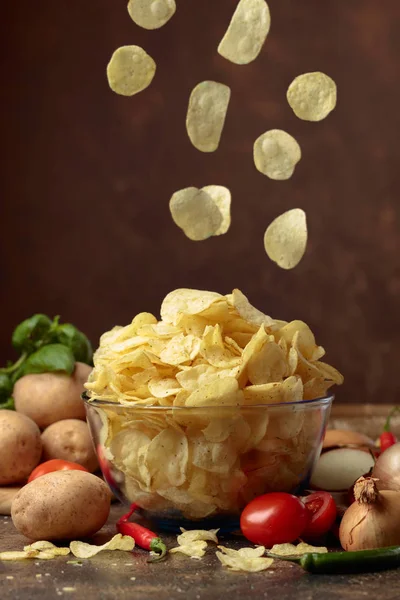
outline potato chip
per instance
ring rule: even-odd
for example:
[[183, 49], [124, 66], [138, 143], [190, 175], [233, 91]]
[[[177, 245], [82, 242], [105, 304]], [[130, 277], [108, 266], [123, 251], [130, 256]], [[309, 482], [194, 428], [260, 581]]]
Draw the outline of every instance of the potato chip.
[[195, 541], [212, 541], [218, 544], [218, 539], [216, 534], [218, 533], [219, 529], [205, 530], [186, 530], [181, 528], [182, 533], [176, 537], [179, 545], [185, 545], [191, 543]]
[[282, 382], [248, 386], [243, 389], [245, 404], [274, 404], [286, 402], [294, 402], [302, 400], [303, 387], [301, 378], [297, 376], [290, 376]]
[[273, 559], [264, 557], [265, 548], [262, 546], [255, 548], [242, 548], [238, 551], [221, 546], [217, 546], [221, 552], [216, 552], [217, 557], [223, 565], [234, 571], [258, 572], [268, 569], [273, 563]]
[[303, 396], [304, 400], [310, 400], [324, 397], [327, 393], [327, 391], [332, 384], [331, 382], [327, 382], [321, 377], [317, 377], [311, 379], [304, 384], [303, 391]]
[[337, 100], [337, 90], [335, 82], [327, 75], [321, 72], [311, 72], [297, 76], [290, 85], [287, 91], [287, 99], [290, 106], [297, 117], [303, 120], [316, 122], [324, 119], [335, 108]]
[[173, 365], [177, 365], [194, 360], [200, 351], [201, 341], [200, 339], [194, 336], [190, 335], [185, 336], [182, 332], [180, 334], [172, 338], [167, 344], [164, 349], [160, 354], [160, 359], [164, 362]]
[[233, 306], [244, 320], [258, 327], [262, 325], [266, 327], [274, 327], [274, 320], [270, 317], [266, 315], [251, 305], [246, 296], [238, 289], [234, 289], [231, 296], [231, 301]]
[[240, 387], [244, 387], [248, 380], [248, 364], [253, 357], [259, 354], [264, 345], [268, 340], [268, 336], [265, 330], [264, 326], [261, 325], [258, 331], [252, 338], [249, 343], [244, 349], [242, 354], [242, 358], [238, 380]]
[[135, 546], [135, 540], [130, 536], [124, 536], [121, 534], [117, 534], [110, 540], [102, 545], [98, 546], [79, 541], [72, 541], [70, 544], [70, 549], [73, 555], [78, 558], [91, 558], [102, 551], [109, 551], [118, 550], [130, 552]]
[[220, 545], [219, 544], [218, 549], [222, 550], [224, 554], [235, 557], [240, 556], [244, 558], [255, 558], [263, 556], [265, 553], [265, 546], [258, 546], [254, 548], [247, 547], [241, 548], [238, 550], [231, 549]]
[[283, 130], [274, 129], [266, 132], [257, 138], [254, 144], [253, 155], [256, 169], [271, 179], [276, 180], [287, 180], [293, 175], [296, 164], [301, 160], [301, 150], [299, 145], [295, 138]]
[[282, 381], [287, 374], [287, 363], [286, 358], [281, 348], [275, 342], [271, 339], [266, 340], [264, 344], [259, 351], [251, 357], [248, 363], [247, 369], [249, 381], [253, 384], [257, 385], [267, 383]]
[[206, 440], [212, 442], [223, 442], [231, 436], [235, 446], [239, 451], [243, 448], [247, 442], [251, 434], [251, 430], [250, 426], [242, 416], [238, 415], [238, 416], [229, 415], [221, 418], [213, 418], [209, 423], [202, 431]]
[[290, 344], [300, 351], [307, 359], [311, 359], [317, 347], [313, 333], [306, 323], [299, 320], [295, 320], [288, 323], [282, 328], [281, 328], [277, 334], [280, 337], [285, 339], [288, 344]]
[[191, 435], [190, 440], [192, 463], [199, 468], [214, 473], [228, 474], [231, 468], [237, 460], [237, 451], [233, 441], [227, 440], [223, 442], [219, 443], [208, 442], [203, 435]]
[[264, 244], [265, 250], [270, 259], [283, 269], [291, 269], [298, 265], [302, 258], [305, 252], [307, 244], [307, 230], [306, 215], [302, 209], [292, 209], [278, 216], [267, 228], [264, 237]]
[[324, 378], [325, 381], [330, 381], [338, 385], [340, 385], [343, 383], [344, 379], [343, 375], [336, 369], [330, 365], [320, 361], [316, 361], [314, 364], [318, 369], [320, 373]]
[[220, 229], [223, 219], [221, 212], [210, 196], [204, 191], [193, 187], [189, 187], [175, 192], [172, 196], [169, 204], [171, 215], [176, 225], [183, 230], [186, 236], [193, 241], [201, 241], [207, 239], [212, 236]]
[[228, 60], [236, 64], [247, 64], [253, 61], [259, 54], [269, 32], [271, 21], [269, 9], [265, 0], [240, 0], [233, 15], [228, 28], [218, 47], [219, 54]]
[[26, 552], [38, 550], [40, 551], [36, 558], [41, 559], [50, 559], [56, 556], [65, 556], [70, 553], [70, 549], [66, 547], [59, 547], [55, 545], [48, 541], [36, 541], [30, 545], [24, 546], [24, 551]]
[[218, 148], [229, 104], [231, 92], [230, 88], [224, 84], [212, 81], [203, 81], [197, 85], [192, 91], [190, 97], [186, 120], [186, 126], [188, 135], [193, 145], [199, 150], [203, 152], [214, 152]]
[[125, 96], [131, 96], [136, 94], [147, 88], [152, 81], [156, 70], [156, 65], [153, 59], [147, 54], [143, 48], [135, 45], [119, 47], [113, 54], [107, 67], [107, 75], [110, 88], [116, 93]]
[[239, 388], [237, 380], [233, 377], [226, 377], [212, 382], [199, 388], [190, 394], [186, 401], [185, 405], [188, 406], [204, 407], [211, 406], [240, 406], [243, 402], [243, 395]]
[[304, 420], [304, 411], [296, 409], [296, 406], [293, 406], [291, 411], [287, 411], [280, 413], [280, 410], [276, 415], [271, 415], [268, 427], [268, 436], [273, 436], [282, 440], [293, 439], [299, 434], [303, 426]]
[[239, 368], [241, 364], [241, 358], [231, 352], [230, 348], [226, 346], [223, 341], [221, 327], [217, 325], [215, 326], [207, 326], [203, 334], [203, 338], [201, 343], [200, 350], [201, 356], [212, 366], [222, 370]]
[[231, 206], [231, 194], [229, 189], [223, 186], [217, 185], [209, 185], [202, 188], [202, 191], [206, 192], [212, 199], [220, 211], [222, 217], [222, 221], [220, 226], [214, 235], [222, 235], [226, 233], [229, 229], [231, 222], [231, 216], [230, 212]]
[[172, 17], [176, 10], [176, 5], [175, 0], [129, 0], [128, 5], [128, 12], [133, 21], [140, 27], [150, 30], [158, 29], [165, 25]]
[[169, 427], [154, 437], [147, 449], [144, 461], [151, 475], [151, 483], [153, 488], [158, 489], [164, 489], [170, 487], [177, 487], [183, 484], [186, 480], [186, 473], [189, 453], [187, 438], [182, 432]]
[[35, 558], [39, 555], [39, 550], [31, 550], [29, 551], [8, 551], [0, 552], [0, 561], [6, 561], [21, 560]]
[[176, 395], [182, 388], [177, 384], [177, 380], [174, 378], [163, 378], [157, 377], [149, 380], [149, 390], [154, 397], [159, 398], [165, 398], [172, 395]]
[[169, 550], [170, 553], [181, 553], [192, 558], [202, 558], [205, 554], [205, 550], [207, 547], [207, 541], [197, 540], [199, 541], [193, 541], [187, 544], [178, 546]]
[[288, 543], [280, 544], [275, 544], [268, 553], [278, 556], [300, 556], [306, 553], [327, 553], [328, 549], [325, 547], [316, 547], [302, 542], [296, 546], [292, 544]]

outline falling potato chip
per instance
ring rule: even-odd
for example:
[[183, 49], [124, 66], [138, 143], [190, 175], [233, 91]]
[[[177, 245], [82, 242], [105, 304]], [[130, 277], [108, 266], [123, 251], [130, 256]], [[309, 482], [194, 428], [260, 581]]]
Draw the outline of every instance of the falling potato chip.
[[115, 550], [128, 551], [126, 552], [132, 551], [135, 546], [135, 542], [133, 538], [129, 536], [124, 536], [121, 534], [116, 534], [113, 538], [106, 543], [100, 546], [89, 544], [79, 541], [72, 541], [70, 544], [70, 549], [73, 555], [79, 558], [90, 558], [102, 551], [110, 551]]
[[152, 30], [160, 28], [168, 22], [174, 14], [176, 10], [175, 0], [129, 0], [128, 7], [128, 12], [133, 21], [139, 26], [148, 30]]
[[309, 121], [320, 121], [327, 117], [330, 112], [335, 108], [337, 100], [337, 88], [335, 82], [327, 75], [321, 72], [311, 72], [300, 75], [293, 80], [287, 91], [287, 99], [290, 106], [298, 118]]
[[216, 234], [222, 225], [223, 217], [221, 212], [211, 197], [204, 190], [200, 190], [194, 187], [190, 187], [178, 191], [173, 194], [170, 200], [169, 206], [172, 217], [176, 225], [182, 229], [187, 237], [193, 241], [202, 241]]
[[119, 47], [113, 54], [107, 67], [107, 75], [110, 88], [116, 93], [125, 96], [131, 96], [140, 92], [149, 86], [155, 74], [156, 69], [156, 65], [153, 59], [139, 46], [132, 45]]
[[316, 547], [302, 542], [296, 546], [290, 543], [278, 544], [274, 545], [268, 553], [278, 556], [300, 556], [306, 553], [327, 553], [328, 549], [325, 547]]
[[255, 548], [242, 548], [238, 551], [221, 546], [218, 546], [220, 552], [216, 552], [217, 557], [223, 565], [234, 571], [259, 572], [268, 569], [273, 563], [273, 559], [265, 557], [262, 557], [266, 549], [262, 546]]
[[306, 213], [301, 209], [292, 209], [278, 216], [267, 228], [264, 235], [264, 244], [265, 250], [270, 259], [283, 269], [291, 269], [298, 265], [302, 258], [306, 250], [308, 234], [307, 230]]
[[265, 0], [240, 0], [234, 13], [228, 28], [218, 47], [219, 54], [228, 60], [236, 64], [247, 64], [253, 61], [257, 57], [261, 50], [270, 29], [271, 20], [269, 8]]
[[220, 226], [214, 235], [220, 235], [225, 234], [228, 230], [230, 226], [231, 222], [231, 215], [230, 211], [231, 207], [231, 194], [228, 188], [218, 185], [210, 185], [202, 188], [202, 190], [208, 194], [212, 199], [220, 211], [222, 217], [222, 221]]
[[186, 120], [186, 126], [188, 135], [193, 145], [199, 150], [203, 152], [214, 152], [218, 148], [229, 104], [231, 92], [230, 88], [224, 84], [212, 81], [203, 81], [196, 86], [192, 91], [190, 97]]
[[197, 541], [193, 541], [184, 545], [180, 545], [176, 547], [169, 550], [170, 553], [181, 553], [186, 555], [192, 558], [202, 558], [205, 554], [205, 550], [207, 547], [207, 542], [203, 540], [199, 540]]
[[212, 541], [218, 544], [218, 539], [216, 534], [218, 533], [219, 529], [205, 530], [186, 530], [181, 528], [182, 533], [176, 537], [179, 545], [184, 545], [189, 544], [196, 541]]
[[296, 165], [301, 160], [301, 150], [299, 145], [295, 138], [283, 130], [274, 129], [266, 132], [257, 138], [254, 144], [253, 153], [254, 161], [256, 169], [271, 179], [276, 180], [288, 180], [292, 175]]

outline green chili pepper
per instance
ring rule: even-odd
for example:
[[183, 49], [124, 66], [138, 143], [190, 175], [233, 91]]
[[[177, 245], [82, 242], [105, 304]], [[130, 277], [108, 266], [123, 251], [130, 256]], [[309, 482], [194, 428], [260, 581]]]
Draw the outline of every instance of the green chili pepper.
[[313, 553], [307, 553], [298, 557], [282, 556], [269, 553], [268, 556], [278, 559], [291, 561], [297, 563], [305, 570], [310, 573], [324, 574], [370, 572], [400, 567], [400, 546], [385, 547], [387, 548], [347, 552]]

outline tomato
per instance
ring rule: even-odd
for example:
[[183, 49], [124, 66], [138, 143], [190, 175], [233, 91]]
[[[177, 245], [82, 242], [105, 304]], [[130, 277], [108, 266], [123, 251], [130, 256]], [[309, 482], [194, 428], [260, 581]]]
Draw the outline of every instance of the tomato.
[[336, 504], [332, 496], [328, 492], [322, 491], [318, 491], [303, 498], [303, 502], [311, 517], [308, 524], [303, 533], [303, 537], [318, 537], [328, 532], [335, 522], [337, 514]]
[[293, 542], [302, 534], [308, 523], [309, 517], [309, 513], [301, 500], [291, 494], [280, 492], [273, 492], [257, 497], [246, 506], [241, 515], [240, 524], [243, 535], [253, 543], [267, 546], [269, 548], [276, 544]]
[[28, 479], [28, 483], [42, 476], [51, 472], [57, 471], [74, 470], [78, 470], [88, 472], [86, 468], [79, 464], [59, 459], [53, 459], [40, 464], [31, 472], [31, 473]]

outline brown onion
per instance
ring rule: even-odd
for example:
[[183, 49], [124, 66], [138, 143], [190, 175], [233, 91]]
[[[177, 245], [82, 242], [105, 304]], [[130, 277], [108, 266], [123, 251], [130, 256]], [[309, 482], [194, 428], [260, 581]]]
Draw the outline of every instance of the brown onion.
[[400, 493], [396, 491], [379, 491], [376, 485], [376, 480], [371, 477], [360, 477], [354, 487], [355, 502], [348, 508], [343, 517], [339, 531], [340, 542], [345, 551], [361, 550], [379, 548], [395, 545], [400, 545]]
[[400, 441], [383, 452], [376, 461], [372, 474], [373, 477], [378, 479], [377, 485], [379, 490], [389, 490], [400, 491]]

